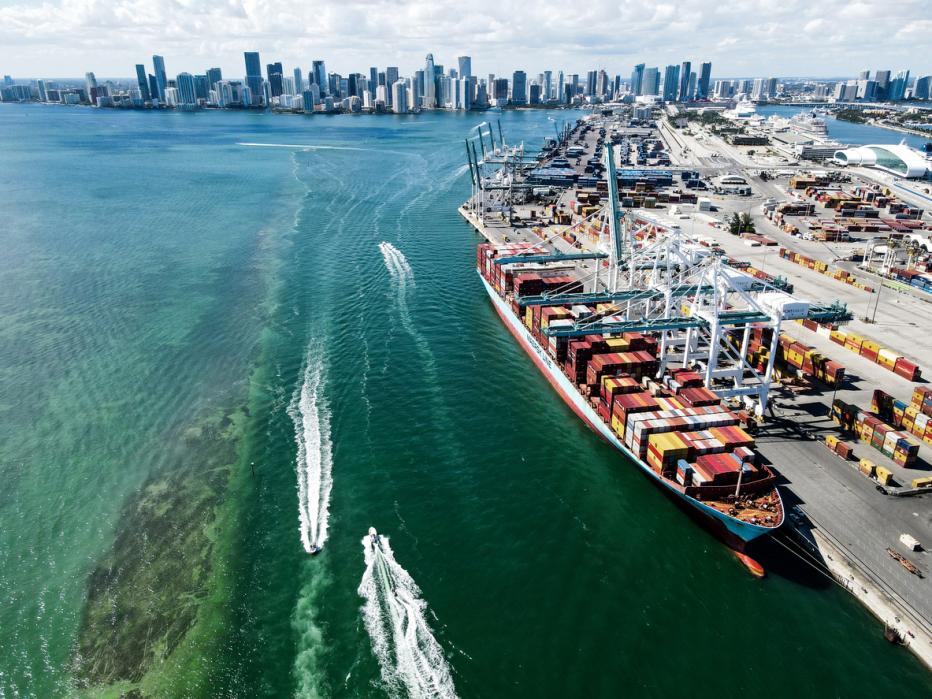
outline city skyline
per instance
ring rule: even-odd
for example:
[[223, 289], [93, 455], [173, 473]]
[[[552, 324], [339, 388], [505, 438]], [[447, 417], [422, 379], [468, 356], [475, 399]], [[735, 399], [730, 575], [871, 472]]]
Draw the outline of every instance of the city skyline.
[[[460, 6], [442, 0], [432, 3], [407, 3], [402, 7], [387, 3], [278, 2], [272, 7], [253, 2], [236, 3], [209, 1], [189, 7], [165, 0], [118, 0], [108, 3], [61, 0], [36, 7], [17, 0], [0, 1], [0, 70], [23, 77], [71, 78], [91, 69], [102, 77], [129, 77], [139, 54], [164, 54], [173, 64], [192, 69], [206, 62], [234, 75], [241, 70], [243, 50], [255, 50], [307, 70], [313, 57], [324, 55], [331, 70], [347, 74], [362, 65], [395, 64], [405, 73], [417, 69], [432, 46], [444, 47], [437, 62], [451, 64], [457, 55], [473, 55], [475, 74], [524, 71], [531, 75], [558, 65], [581, 73], [593, 66], [625, 75], [639, 62], [661, 65], [679, 62], [683, 55], [702, 56], [716, 64], [719, 77], [763, 76], [833, 78], [854, 76], [859, 70], [880, 65], [932, 73], [932, 60], [925, 49], [932, 26], [920, 0], [908, 0], [892, 5], [830, 1], [815, 8], [794, 0], [775, 7], [748, 1], [710, 12], [699, 2], [653, 5], [638, 1], [620, 5], [596, 0], [581, 11], [545, 1], [516, 14], [510, 6], [480, 1], [465, 18]], [[790, 47], [787, 28], [793, 27]], [[888, 40], [876, 42], [878, 33]], [[295, 27], [313, 28], [301, 33]]]

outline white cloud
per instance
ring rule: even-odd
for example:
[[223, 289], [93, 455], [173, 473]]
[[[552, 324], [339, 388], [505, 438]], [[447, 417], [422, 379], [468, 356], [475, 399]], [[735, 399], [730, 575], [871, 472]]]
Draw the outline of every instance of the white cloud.
[[712, 4], [706, 0], [654, 3], [643, 0], [590, 0], [583, 4], [554, 0], [523, 2], [516, 0], [341, 0], [39, 0], [0, 0], [0, 71], [22, 76], [74, 76], [91, 69], [103, 76], [128, 76], [137, 62], [150, 63], [152, 53], [164, 54], [170, 72], [202, 71], [209, 65], [220, 65], [230, 76], [242, 75], [244, 50], [260, 50], [264, 62], [275, 60], [307, 69], [312, 59], [323, 58], [332, 70], [366, 72], [369, 65], [399, 65], [405, 74], [420, 65], [427, 51], [449, 66], [460, 53], [472, 55], [475, 72], [505, 72], [521, 67], [532, 73], [548, 68], [580, 72], [599, 66], [626, 76], [635, 62], [659, 65], [687, 60], [713, 60], [715, 76], [787, 75], [850, 75], [863, 68], [911, 68], [914, 74], [932, 72], [932, 53], [929, 49], [929, 0], [862, 1], [853, 3], [842, 0], [743, 0]]

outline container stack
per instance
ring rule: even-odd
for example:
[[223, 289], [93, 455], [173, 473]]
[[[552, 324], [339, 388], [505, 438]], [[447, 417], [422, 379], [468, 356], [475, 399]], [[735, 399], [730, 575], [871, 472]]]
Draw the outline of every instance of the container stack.
[[915, 382], [921, 380], [921, 371], [918, 365], [895, 352], [867, 339], [853, 333], [848, 333], [833, 328], [829, 333], [829, 339], [848, 350], [860, 355], [909, 381]]
[[796, 253], [781, 247], [779, 251], [780, 257], [794, 263], [808, 268], [841, 282], [870, 293], [875, 293], [873, 287], [864, 284], [858, 281], [856, 277], [850, 275], [847, 271], [830, 267], [827, 263]]

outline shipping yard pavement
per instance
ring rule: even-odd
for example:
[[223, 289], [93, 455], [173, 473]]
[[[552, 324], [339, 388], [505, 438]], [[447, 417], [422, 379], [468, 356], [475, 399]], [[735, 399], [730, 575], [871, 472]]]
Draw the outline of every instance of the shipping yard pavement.
[[[932, 475], [932, 446], [921, 443], [918, 467], [903, 468], [852, 435], [843, 435], [830, 418], [830, 406], [835, 397], [868, 410], [875, 387], [909, 403], [913, 388], [928, 382], [913, 383], [797, 323], [783, 323], [782, 331], [845, 366], [848, 379], [836, 392], [823, 386], [799, 393], [778, 390], [773, 394], [774, 416], [769, 415], [757, 438], [759, 450], [780, 472], [788, 504], [797, 503], [806, 520], [799, 529], [815, 544], [826, 567], [883, 622], [895, 630], [928, 667], [932, 666], [932, 553], [907, 551], [899, 541], [900, 534], [910, 534], [932, 549], [932, 494], [896, 497], [877, 491], [877, 482], [858, 473], [856, 460], [845, 462], [824, 445], [825, 435], [837, 435], [854, 447], [856, 458], [866, 458], [891, 470], [896, 485], [908, 487], [912, 479]], [[682, 230], [714, 238], [728, 255], [793, 282], [798, 298], [825, 303], [837, 300], [845, 302], [856, 318], [844, 328], [873, 340], [915, 361], [932, 377], [932, 304], [915, 295], [883, 289], [874, 324], [860, 319], [873, 310], [877, 296], [778, 257], [778, 246], [751, 247], [742, 239], [722, 229], [681, 220]], [[754, 215], [758, 232], [775, 239], [784, 247], [817, 259], [829, 261], [854, 245], [800, 240], [782, 232], [762, 216]], [[712, 197], [719, 219], [733, 211], [757, 211], [761, 198]], [[889, 546], [917, 565], [926, 578], [912, 575], [886, 552]], [[868, 275], [862, 281], [873, 282]]]

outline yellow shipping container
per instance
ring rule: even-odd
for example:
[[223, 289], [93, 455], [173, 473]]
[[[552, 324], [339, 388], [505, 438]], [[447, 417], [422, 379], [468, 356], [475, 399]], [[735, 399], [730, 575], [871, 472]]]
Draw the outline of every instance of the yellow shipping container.
[[828, 447], [834, 450], [838, 442], [838, 437], [831, 435], [825, 436], [825, 442]]
[[862, 457], [859, 462], [859, 471], [863, 474], [867, 476], [874, 476], [875, 468], [876, 468], [874, 463], [868, 459]]
[[630, 342], [623, 338], [612, 338], [606, 340], [606, 344], [615, 352], [623, 352], [628, 351], [630, 346]]
[[921, 488], [932, 487], [932, 477], [925, 477], [921, 478], [917, 478], [912, 480], [911, 484], [912, 488]]
[[881, 466], [877, 466], [875, 472], [876, 478], [881, 485], [888, 485], [892, 477], [892, 472], [886, 468]]
[[613, 415], [612, 417], [611, 424], [612, 429], [620, 439], [624, 439], [624, 425], [619, 418]]
[[830, 334], [830, 338], [834, 341], [838, 342], [839, 341], [844, 342], [847, 336], [844, 332], [836, 330], [832, 330]]
[[531, 306], [527, 306], [525, 313], [525, 319], [524, 321], [527, 328], [532, 328], [533, 320], [532, 309], [534, 308]]
[[870, 351], [877, 352], [882, 348], [878, 343], [868, 340], [864, 340], [862, 344], [862, 349], [866, 349]]
[[660, 454], [665, 455], [668, 453], [675, 453], [679, 452], [686, 453], [688, 450], [688, 445], [679, 437], [677, 433], [669, 432], [665, 433], [660, 433], [649, 435], [648, 444], [656, 449]]

